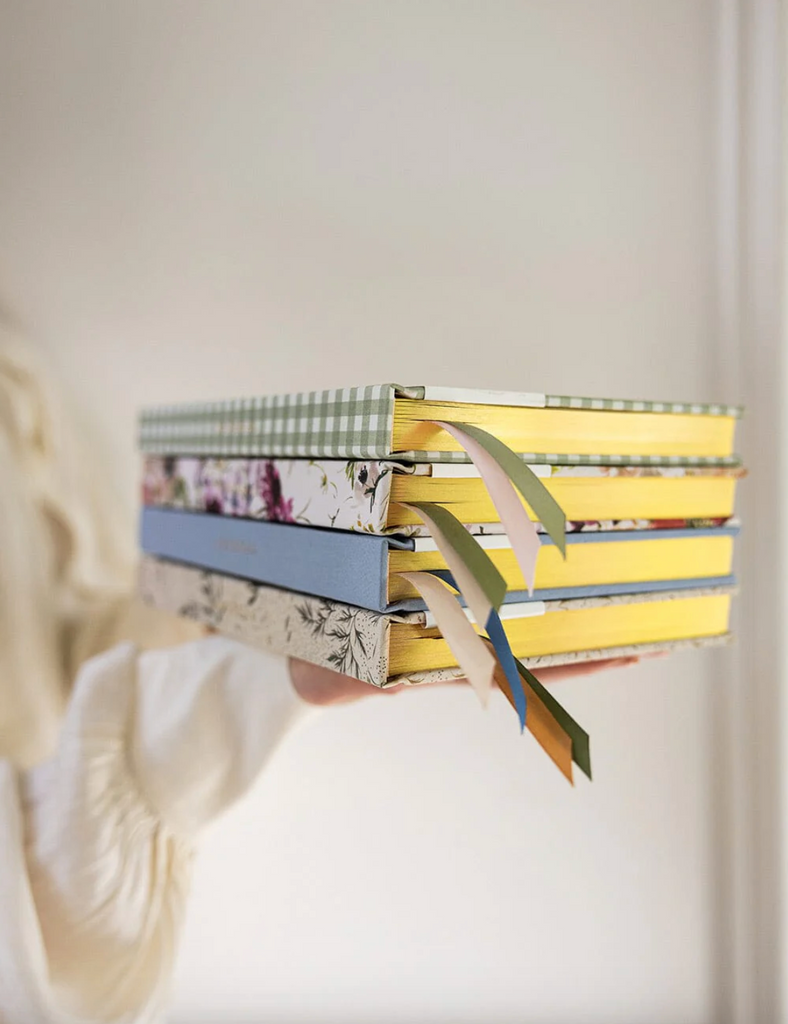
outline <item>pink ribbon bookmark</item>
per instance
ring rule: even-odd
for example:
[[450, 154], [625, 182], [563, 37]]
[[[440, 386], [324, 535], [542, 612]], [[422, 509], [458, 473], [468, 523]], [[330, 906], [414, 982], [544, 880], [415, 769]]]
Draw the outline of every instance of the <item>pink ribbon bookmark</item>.
[[417, 572], [403, 572], [398, 574], [416, 588], [432, 614], [443, 636], [483, 707], [487, 707], [495, 670], [495, 658], [489, 647], [475, 631], [457, 600], [446, 585], [429, 573]]
[[454, 424], [443, 421], [434, 421], [445, 430], [464, 448], [481, 475], [505, 529], [525, 580], [529, 595], [533, 594], [537, 560], [541, 545], [536, 526], [530, 519], [513, 485], [503, 469], [481, 444]]

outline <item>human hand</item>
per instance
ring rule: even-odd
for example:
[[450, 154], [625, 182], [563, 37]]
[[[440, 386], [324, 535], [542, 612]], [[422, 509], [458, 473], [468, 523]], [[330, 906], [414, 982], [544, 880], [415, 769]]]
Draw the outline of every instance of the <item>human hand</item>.
[[[393, 695], [402, 691], [420, 688], [399, 684], [384, 689], [292, 657], [289, 661], [291, 680], [296, 691], [306, 703], [323, 706], [350, 703], [374, 694]], [[549, 684], [636, 664], [640, 659], [636, 657], [624, 657], [593, 661], [586, 661], [560, 666], [545, 667], [534, 673], [541, 682]], [[464, 684], [467, 680], [459, 678], [443, 683], [425, 684], [431, 686]]]

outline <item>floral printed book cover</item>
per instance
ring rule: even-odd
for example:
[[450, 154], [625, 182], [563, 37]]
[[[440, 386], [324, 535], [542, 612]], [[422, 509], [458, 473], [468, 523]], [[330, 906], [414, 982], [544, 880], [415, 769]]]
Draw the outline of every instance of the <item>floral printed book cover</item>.
[[145, 460], [143, 482], [143, 503], [223, 515], [379, 534], [386, 533], [393, 473], [415, 472], [412, 468], [386, 461], [267, 459], [160, 458], [150, 457]]
[[[330, 460], [149, 456], [144, 462], [142, 500], [144, 505], [174, 508], [198, 512], [383, 535], [393, 533], [417, 536], [428, 533], [424, 524], [389, 527], [388, 520], [394, 474], [429, 476], [429, 466], [378, 460]], [[639, 519], [567, 521], [567, 532], [693, 528], [729, 525], [731, 517], [655, 520]], [[640, 467], [551, 467], [552, 477], [592, 476], [600, 479], [620, 476], [653, 477], [678, 477], [686, 475], [730, 475], [732, 470]], [[473, 524], [465, 524], [474, 535], [503, 533], [500, 523]]]

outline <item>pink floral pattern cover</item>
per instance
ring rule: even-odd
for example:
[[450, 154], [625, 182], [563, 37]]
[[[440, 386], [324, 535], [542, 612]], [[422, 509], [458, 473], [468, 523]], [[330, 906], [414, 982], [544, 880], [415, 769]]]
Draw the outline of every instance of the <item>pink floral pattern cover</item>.
[[[393, 473], [428, 475], [430, 466], [375, 460], [331, 460], [149, 456], [145, 459], [142, 490], [142, 503], [207, 513], [378, 534], [397, 533], [412, 536], [426, 535], [427, 529], [422, 525], [387, 527]], [[551, 476], [592, 476], [603, 478], [622, 476], [651, 476], [680, 477], [688, 474], [742, 476], [742, 470], [707, 468], [612, 466], [553, 466]], [[730, 524], [732, 519], [568, 521], [567, 532], [694, 528], [706, 528]], [[503, 533], [501, 524], [468, 524], [468, 529], [477, 535]]]

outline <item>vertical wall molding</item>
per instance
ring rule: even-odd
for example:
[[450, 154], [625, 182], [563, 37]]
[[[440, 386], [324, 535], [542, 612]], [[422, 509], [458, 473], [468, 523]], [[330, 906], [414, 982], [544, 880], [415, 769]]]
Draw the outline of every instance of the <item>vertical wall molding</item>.
[[737, 649], [716, 663], [719, 671], [713, 720], [717, 913], [715, 927], [717, 1013], [714, 1019], [729, 1024], [775, 1024], [788, 1019], [788, 908], [788, 849], [783, 832], [788, 798], [788, 702], [782, 693], [786, 677], [784, 580], [788, 579], [783, 504], [787, 471], [788, 383], [783, 325], [784, 95], [785, 30], [782, 0], [720, 0], [717, 6], [717, 165], [715, 198], [717, 230], [715, 375], [718, 393], [748, 408], [741, 429], [741, 449], [751, 473], [741, 488], [740, 508], [744, 518], [738, 569], [743, 591], [736, 611]]

